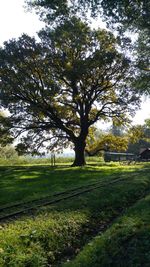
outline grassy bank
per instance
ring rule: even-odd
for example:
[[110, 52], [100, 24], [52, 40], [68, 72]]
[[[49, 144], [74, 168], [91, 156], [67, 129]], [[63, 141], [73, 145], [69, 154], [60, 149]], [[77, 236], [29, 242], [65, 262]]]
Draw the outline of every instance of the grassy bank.
[[150, 193], [146, 197], [139, 201], [131, 208], [108, 229], [104, 234], [97, 236], [89, 243], [77, 257], [75, 260], [63, 265], [63, 267], [99, 267], [128, 267], [150, 267], [150, 203]]

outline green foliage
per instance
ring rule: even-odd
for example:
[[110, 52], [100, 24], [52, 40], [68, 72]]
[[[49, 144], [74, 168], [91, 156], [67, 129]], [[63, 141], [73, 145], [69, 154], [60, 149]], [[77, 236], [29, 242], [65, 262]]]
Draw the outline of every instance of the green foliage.
[[128, 146], [128, 151], [138, 154], [139, 154], [141, 149], [150, 147], [150, 133], [149, 120], [147, 120], [144, 125], [137, 125], [133, 126], [129, 129], [127, 134], [128, 134], [129, 145]]
[[11, 124], [9, 119], [4, 112], [0, 111], [0, 145], [6, 146], [7, 145], [13, 142], [13, 138], [10, 133], [10, 129], [12, 125]]
[[100, 139], [95, 140], [95, 142], [87, 147], [87, 153], [95, 155], [96, 154], [100, 151], [111, 151], [122, 152], [127, 150], [128, 146], [128, 138], [126, 137], [115, 136], [111, 134], [104, 134], [104, 135], [99, 138]]
[[87, 245], [81, 253], [77, 256], [76, 260], [62, 266], [71, 266], [75, 267], [79, 266], [92, 267], [92, 266], [96, 267], [100, 266], [105, 267], [109, 266], [112, 267], [126, 266], [131, 267], [136, 267], [143, 266], [148, 267], [150, 263], [149, 248], [150, 250], [150, 238], [149, 225], [150, 215], [149, 210], [150, 198], [149, 193], [146, 197], [139, 201], [132, 207], [103, 234], [101, 236], [97, 236], [92, 242]]
[[[59, 214], [59, 213], [54, 211], [53, 213], [51, 212], [47, 217], [46, 213], [40, 214], [34, 222], [32, 219], [27, 219], [23, 222], [17, 222], [11, 225], [7, 228], [1, 231], [0, 235], [1, 243], [1, 252], [0, 254], [1, 266], [21, 266], [19, 267], [30, 266], [36, 267], [46, 266], [55, 262], [59, 261], [59, 257], [63, 254], [67, 253], [73, 244], [75, 245], [75, 239], [83, 224], [86, 220], [86, 216], [81, 214], [78, 212], [71, 212]], [[8, 233], [5, 239], [4, 236], [6, 232]]]
[[142, 125], [134, 125], [136, 126], [132, 126], [129, 130], [128, 133], [130, 142], [132, 143], [136, 143], [139, 139], [144, 138], [144, 126]]
[[129, 27], [130, 27], [138, 29], [149, 29], [150, 25], [149, 14], [150, 5], [149, 1], [140, 0], [138, 1], [134, 0], [130, 2], [127, 0], [122, 1], [112, 0], [102, 0], [101, 3], [103, 10], [104, 15], [109, 19], [111, 18], [113, 23], [120, 23], [122, 24], [129, 29]]
[[[118, 136], [117, 134], [116, 136], [116, 128], [114, 132], [114, 127], [113, 130], [114, 133], [112, 133], [111, 134], [112, 130], [108, 133], [97, 130], [99, 129], [93, 128], [92, 128], [87, 139], [87, 142], [86, 151], [89, 156], [99, 155], [102, 154], [103, 151], [111, 151], [122, 152], [127, 150], [128, 146], [128, 141], [129, 143], [128, 137], [124, 134]], [[118, 131], [117, 132], [118, 134]]]
[[109, 27], [111, 22], [113, 27], [117, 28], [121, 32], [132, 30], [130, 31], [134, 33], [138, 33], [138, 38], [135, 45], [132, 45], [132, 50], [134, 51], [133, 55], [135, 56], [135, 62], [136, 68], [135, 70], [137, 78], [134, 80], [134, 84], [138, 90], [139, 90], [143, 93], [150, 94], [150, 61], [149, 57], [150, 51], [149, 45], [150, 39], [150, 11], [149, 13], [150, 7], [150, 2], [143, 0], [136, 1], [136, 0], [132, 1], [124, 0], [125, 1], [111, 0], [102, 0], [101, 5], [103, 10], [103, 14], [106, 20], [108, 20]]
[[10, 146], [6, 146], [4, 147], [0, 146], [0, 162], [1, 160], [1, 159], [6, 160], [14, 160], [18, 158], [18, 155], [14, 147]]
[[150, 128], [150, 119], [146, 119], [145, 121], [145, 125], [149, 128]]
[[[148, 172], [143, 165], [132, 167], [119, 167], [113, 169], [117, 176], [123, 175], [128, 179], [120, 183], [109, 187], [102, 188], [78, 197], [74, 199], [57, 204], [52, 207], [43, 208], [43, 209], [34, 214], [34, 218], [26, 216], [22, 218], [4, 225], [2, 225], [0, 233], [0, 260], [1, 266], [16, 266], [25, 267], [23, 266], [43, 267], [48, 265], [55, 266], [60, 264], [79, 252], [82, 247], [86, 243], [99, 231], [104, 231], [109, 225], [112, 220], [118, 216], [143, 195], [150, 186], [150, 182]], [[89, 179], [92, 182], [94, 173], [97, 180], [102, 179], [103, 181], [110, 180], [116, 176], [110, 176], [112, 168], [102, 168], [82, 168], [79, 176], [79, 168], [74, 168], [74, 176], [78, 177], [78, 183], [84, 175], [84, 182], [85, 184], [87, 174], [86, 170], [88, 169]], [[59, 178], [57, 187], [62, 179], [62, 172], [59, 172]], [[87, 266], [86, 255], [85, 258], [82, 266]], [[91, 257], [89, 264], [94, 259], [100, 258]], [[74, 178], [69, 173], [70, 179], [74, 180]], [[129, 229], [131, 224], [126, 225]], [[137, 171], [143, 168], [143, 171]], [[112, 238], [112, 242], [116, 240]], [[121, 228], [118, 227], [121, 233]], [[144, 248], [142, 253], [145, 253]], [[145, 207], [143, 203], [143, 209]], [[131, 214], [133, 215], [133, 210]], [[131, 180], [132, 173], [133, 175]]]
[[[27, 1], [32, 8], [36, 7], [41, 17], [47, 21], [47, 23], [56, 21], [60, 19], [64, 18], [70, 14], [77, 14], [85, 19], [87, 13], [90, 13], [92, 17], [96, 17], [100, 15], [103, 20], [106, 21], [108, 27], [114, 29], [118, 31], [119, 38], [123, 48], [132, 50], [134, 57], [136, 53], [136, 58], [134, 63], [135, 67], [134, 73], [137, 77], [134, 81], [134, 86], [143, 93], [149, 94], [150, 90], [149, 76], [150, 68], [149, 52], [150, 32], [150, 11], [150, 2], [143, 0], [135, 0], [131, 1], [125, 0], [85, 0], [67, 1], [62, 2], [58, 0], [53, 1], [49, 0], [40, 0], [42, 1], [34, 0]], [[129, 30], [134, 34], [135, 32], [139, 34], [138, 39], [135, 45], [131, 44], [130, 39], [122, 35], [125, 31], [129, 32]]]
[[[122, 1], [114, 0], [84, 0], [70, 1], [64, 0], [66, 1], [52, 0], [28, 0], [27, 2], [30, 7], [37, 8], [38, 12], [45, 18], [47, 16], [47, 21], [53, 20], [60, 16], [61, 17], [67, 15], [73, 8], [74, 12], [76, 11], [80, 11], [80, 16], [89, 10], [93, 16], [100, 14], [104, 16], [107, 20], [111, 21], [116, 24], [120, 23], [129, 29], [129, 27], [141, 29], [149, 29], [150, 27], [149, 15], [150, 5], [149, 1], [139, 0], [134, 0], [130, 2], [127, 0]], [[43, 9], [46, 13], [44, 15]]]
[[137, 64], [136, 62], [137, 68], [137, 77], [134, 83], [138, 90], [139, 90], [144, 93], [149, 95], [150, 91], [150, 60], [149, 56], [150, 52], [149, 44], [150, 40], [150, 30], [144, 30], [140, 32], [139, 35], [138, 39], [136, 43], [136, 58]]
[[128, 127], [125, 131], [121, 133], [119, 129], [119, 131], [115, 126], [115, 133], [114, 130], [114, 125], [113, 127], [113, 131], [115, 134], [110, 133], [106, 133], [101, 131], [100, 132], [95, 128], [93, 128], [88, 137], [87, 142], [86, 152], [90, 155], [97, 155], [103, 151], [125, 152], [123, 151], [125, 151], [136, 154], [138, 155], [141, 151], [141, 149], [148, 148], [150, 147], [150, 126], [149, 119], [147, 119], [144, 125], [136, 125]]
[[40, 0], [34, 1], [36, 0], [26, 0], [26, 2], [28, 5], [29, 9], [32, 8], [34, 8], [35, 9], [38, 14], [39, 12], [40, 17], [45, 21], [49, 23], [51, 23], [55, 20], [56, 21], [59, 17], [59, 20], [61, 20], [68, 16], [70, 9], [68, 5], [68, 1], [66, 0], [43, 0], [45, 1]]

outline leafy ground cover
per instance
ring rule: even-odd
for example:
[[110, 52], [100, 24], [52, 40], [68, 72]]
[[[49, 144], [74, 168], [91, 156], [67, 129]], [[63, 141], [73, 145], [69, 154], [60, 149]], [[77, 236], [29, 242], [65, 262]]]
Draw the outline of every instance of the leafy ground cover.
[[80, 267], [78, 266], [87, 267], [122, 267], [120, 266], [127, 267], [150, 267], [150, 193], [146, 197], [139, 201], [125, 213], [125, 215], [120, 218], [103, 234], [95, 237], [95, 239], [90, 242], [77, 257], [75, 260], [67, 264], [64, 264], [63, 267]]
[[[146, 232], [145, 233], [145, 239], [142, 234], [146, 228], [148, 234], [150, 214], [148, 207], [149, 207], [149, 199], [148, 195], [150, 188], [149, 166], [140, 165], [136, 167], [114, 167], [114, 175], [119, 174], [125, 175], [126, 180], [116, 184], [102, 188], [97, 189], [93, 191], [77, 197], [68, 201], [64, 201], [51, 207], [46, 207], [29, 216], [25, 216], [15, 221], [2, 225], [0, 233], [0, 266], [15, 266], [23, 267], [32, 266], [30, 267], [59, 266], [65, 264], [69, 266], [133, 266], [136, 267], [150, 265], [141, 265], [137, 254], [142, 246], [142, 256], [146, 257], [146, 263], [150, 263], [147, 250], [150, 246]], [[76, 181], [80, 180], [89, 181], [98, 177], [104, 178], [108, 176], [111, 178], [112, 167], [91, 168], [85, 168], [65, 169], [66, 171], [74, 173], [72, 185], [76, 176]], [[124, 261], [119, 265], [121, 260], [125, 258], [123, 254], [124, 248], [127, 255], [129, 250], [134, 259], [132, 263], [131, 259], [129, 262]], [[62, 180], [62, 174], [57, 181]], [[77, 259], [71, 260], [78, 254]], [[94, 240], [93, 237], [99, 235]], [[137, 244], [139, 244], [139, 249], [137, 249]], [[98, 253], [100, 249], [103, 253]], [[59, 168], [60, 174], [62, 173]]]

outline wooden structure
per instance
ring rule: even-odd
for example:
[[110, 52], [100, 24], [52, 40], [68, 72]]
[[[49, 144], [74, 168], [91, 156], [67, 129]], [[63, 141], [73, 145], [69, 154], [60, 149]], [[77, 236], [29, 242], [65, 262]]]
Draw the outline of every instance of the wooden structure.
[[143, 150], [139, 155], [139, 160], [144, 161], [150, 161], [150, 148], [147, 148]]
[[105, 162], [116, 161], [114, 162], [123, 161], [131, 161], [135, 160], [136, 157], [135, 154], [129, 153], [113, 152], [105, 152], [104, 154], [104, 158]]

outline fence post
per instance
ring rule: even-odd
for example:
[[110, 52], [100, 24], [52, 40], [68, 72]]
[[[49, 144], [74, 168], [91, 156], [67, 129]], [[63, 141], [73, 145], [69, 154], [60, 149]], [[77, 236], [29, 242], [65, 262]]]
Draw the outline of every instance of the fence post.
[[55, 166], [56, 162], [55, 154], [53, 153], [51, 153], [51, 166]]

